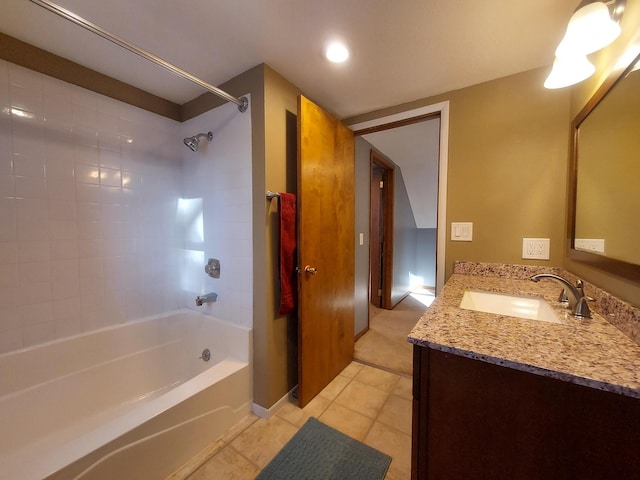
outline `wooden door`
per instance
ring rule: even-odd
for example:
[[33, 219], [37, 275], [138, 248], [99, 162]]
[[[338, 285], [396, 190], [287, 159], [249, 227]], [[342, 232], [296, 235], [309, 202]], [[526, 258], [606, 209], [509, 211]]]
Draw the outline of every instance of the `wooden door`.
[[382, 307], [382, 283], [383, 265], [382, 256], [384, 237], [384, 223], [383, 194], [384, 170], [376, 164], [372, 163], [371, 168], [370, 197], [370, 302], [378, 308]]
[[353, 132], [332, 116], [301, 95], [298, 99], [298, 230], [299, 302], [298, 310], [299, 322], [298, 336], [299, 348], [299, 406], [303, 407], [352, 361], [354, 345], [355, 213], [355, 147]]

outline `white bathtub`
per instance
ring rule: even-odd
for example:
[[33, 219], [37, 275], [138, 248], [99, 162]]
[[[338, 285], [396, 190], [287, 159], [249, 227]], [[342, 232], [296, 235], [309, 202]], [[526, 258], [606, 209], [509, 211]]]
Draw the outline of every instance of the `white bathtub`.
[[[166, 477], [248, 414], [251, 408], [251, 373], [250, 369], [251, 331], [186, 309], [174, 312], [0, 355], [0, 479], [22, 480], [49, 479], [104, 479], [127, 478], [158, 480]], [[199, 358], [206, 347], [212, 352], [208, 363]]]

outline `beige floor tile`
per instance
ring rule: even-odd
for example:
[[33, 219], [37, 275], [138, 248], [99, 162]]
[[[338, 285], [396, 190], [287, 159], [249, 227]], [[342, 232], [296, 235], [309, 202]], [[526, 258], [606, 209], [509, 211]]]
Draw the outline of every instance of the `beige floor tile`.
[[411, 480], [411, 475], [410, 468], [408, 471], [404, 466], [399, 468], [398, 464], [392, 461], [385, 477], [385, 480]]
[[319, 418], [320, 421], [359, 441], [363, 441], [372, 425], [373, 421], [372, 419], [349, 409], [343, 406], [333, 403], [329, 407]]
[[371, 418], [376, 418], [388, 396], [388, 393], [375, 387], [354, 380], [350, 382], [336, 398], [334, 402]]
[[389, 427], [379, 422], [375, 422], [363, 442], [376, 449], [391, 456], [392, 460], [390, 467], [392, 478], [409, 478], [411, 467], [411, 436]]
[[401, 376], [395, 388], [392, 393], [403, 398], [410, 400], [413, 398], [412, 393], [412, 378], [403, 377]]
[[229, 446], [227, 446], [206, 462], [192, 475], [187, 480], [253, 480], [260, 471], [257, 466], [253, 464]]
[[277, 411], [276, 415], [299, 428], [306, 422], [309, 417], [314, 417], [318, 418], [326, 409], [332, 401], [320, 396], [315, 396], [302, 410], [296, 405], [289, 402], [284, 405]]
[[254, 423], [261, 418], [253, 414], [250, 414], [235, 425], [229, 430], [225, 434], [221, 439], [225, 443], [229, 443], [236, 437]]
[[297, 432], [297, 428], [274, 414], [269, 420], [261, 419], [257, 421], [232, 441], [231, 446], [240, 453], [259, 467], [264, 468], [267, 464], [290, 439]]
[[348, 378], [352, 379], [361, 371], [364, 366], [364, 365], [356, 362], [352, 362], [339, 374]]
[[355, 376], [354, 380], [367, 385], [389, 392], [393, 391], [397, 384], [401, 376], [389, 372], [368, 366], [364, 366], [364, 368]]
[[412, 401], [392, 394], [387, 400], [376, 420], [386, 425], [394, 428], [409, 435], [411, 434], [412, 424]]
[[351, 380], [351, 379], [347, 377], [342, 375], [337, 375], [319, 394], [319, 395], [329, 400], [334, 400], [342, 391]]

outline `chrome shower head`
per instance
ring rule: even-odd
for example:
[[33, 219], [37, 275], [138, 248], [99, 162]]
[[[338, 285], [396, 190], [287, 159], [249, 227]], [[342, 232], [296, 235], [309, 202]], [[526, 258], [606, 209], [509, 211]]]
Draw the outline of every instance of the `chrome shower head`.
[[199, 147], [200, 137], [206, 137], [209, 142], [213, 139], [213, 135], [211, 131], [207, 133], [201, 133], [194, 136], [185, 138], [183, 141], [184, 144], [194, 152], [198, 151]]

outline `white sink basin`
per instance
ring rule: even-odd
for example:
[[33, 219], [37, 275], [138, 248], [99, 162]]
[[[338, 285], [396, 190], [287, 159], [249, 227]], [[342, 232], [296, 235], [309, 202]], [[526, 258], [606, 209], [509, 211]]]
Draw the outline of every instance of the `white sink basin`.
[[543, 298], [518, 296], [498, 293], [473, 290], [465, 291], [460, 304], [460, 308], [477, 311], [534, 320], [544, 321], [554, 323], [564, 323], [556, 314], [549, 304]]

